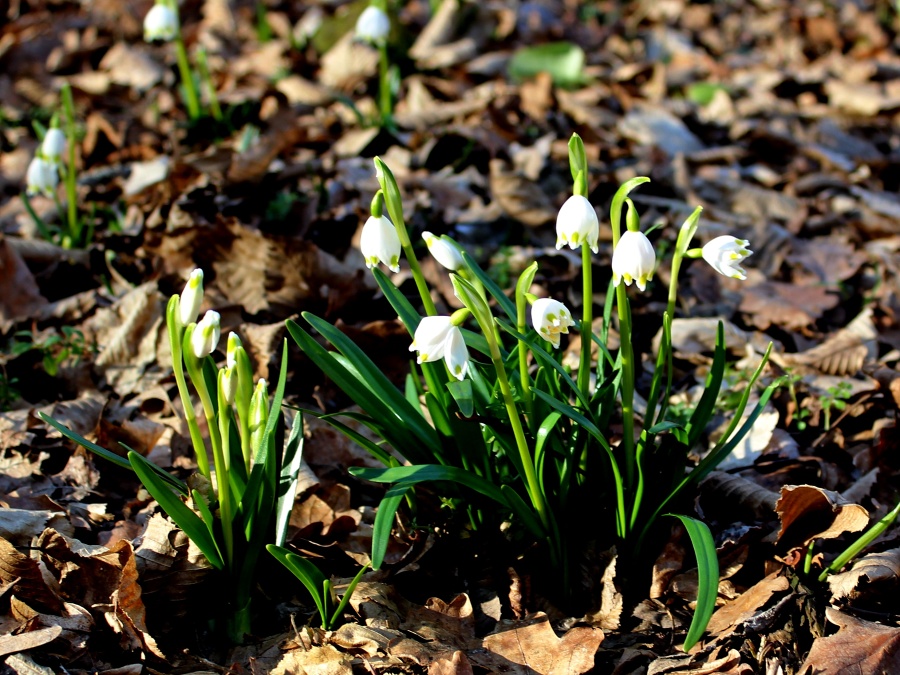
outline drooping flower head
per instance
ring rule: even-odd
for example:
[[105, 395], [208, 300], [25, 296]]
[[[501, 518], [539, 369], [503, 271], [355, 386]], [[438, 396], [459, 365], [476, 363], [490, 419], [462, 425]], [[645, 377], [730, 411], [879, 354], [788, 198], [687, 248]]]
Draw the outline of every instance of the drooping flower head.
[[556, 226], [557, 237], [556, 248], [560, 249], [567, 243], [571, 249], [576, 249], [585, 243], [596, 254], [598, 250], [599, 221], [595, 210], [586, 197], [579, 195], [573, 195], [566, 200], [558, 214]]
[[614, 251], [612, 260], [613, 282], [617, 287], [621, 281], [630, 286], [633, 280], [641, 291], [645, 290], [647, 281], [651, 278], [654, 271], [656, 262], [654, 249], [648, 238], [640, 231], [627, 230], [622, 234]]
[[47, 130], [41, 145], [41, 153], [45, 159], [55, 164], [60, 162], [66, 147], [66, 139], [65, 135], [61, 129], [57, 127], [52, 127]]
[[433, 258], [445, 268], [451, 271], [456, 271], [464, 266], [464, 261], [458, 249], [450, 243], [443, 239], [432, 234], [431, 232], [425, 231], [422, 236]]
[[156, 40], [169, 41], [173, 40], [177, 37], [179, 29], [178, 15], [169, 5], [163, 2], [156, 2], [144, 18], [144, 37], [145, 41], [150, 42]]
[[386, 40], [390, 32], [390, 22], [389, 18], [383, 9], [375, 5], [369, 5], [360, 15], [355, 26], [355, 35], [357, 39], [374, 44], [381, 44]]
[[220, 337], [220, 317], [219, 313], [209, 309], [195, 327], [191, 338], [191, 342], [194, 354], [199, 360], [211, 354], [217, 348]]
[[702, 247], [702, 256], [716, 271], [725, 276], [741, 280], [746, 280], [746, 272], [739, 264], [753, 252], [748, 248], [749, 241], [736, 238], [727, 234], [714, 238]]
[[380, 262], [384, 264], [394, 272], [399, 272], [399, 259], [401, 251], [401, 245], [399, 237], [394, 226], [386, 216], [382, 215], [378, 217], [370, 216], [363, 227], [360, 240], [360, 248], [365, 260], [367, 268], [371, 269]]
[[451, 316], [429, 316], [422, 319], [414, 334], [414, 339], [409, 350], [418, 352], [417, 363], [433, 362], [443, 358], [452, 375], [460, 380], [464, 379], [468, 366], [468, 351], [459, 327], [453, 324]]
[[26, 188], [27, 194], [31, 195], [40, 193], [46, 196], [52, 195], [59, 183], [59, 174], [56, 164], [40, 156], [35, 156], [31, 161], [28, 167], [26, 177]]
[[574, 325], [571, 314], [563, 303], [549, 298], [544, 298], [534, 301], [531, 310], [532, 323], [536, 331], [555, 348], [560, 348], [560, 334], [567, 334], [569, 327]]
[[203, 270], [198, 268], [192, 271], [181, 294], [179, 306], [180, 312], [179, 316], [182, 326], [186, 326], [195, 321], [199, 313], [203, 298]]

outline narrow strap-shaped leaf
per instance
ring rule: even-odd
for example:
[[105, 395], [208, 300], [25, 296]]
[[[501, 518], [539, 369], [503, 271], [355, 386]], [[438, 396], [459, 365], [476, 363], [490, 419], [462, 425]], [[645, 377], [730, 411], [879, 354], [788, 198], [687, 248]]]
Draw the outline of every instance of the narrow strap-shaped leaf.
[[329, 623], [334, 626], [336, 622], [344, 613], [354, 591], [370, 564], [366, 564], [359, 570], [346, 589], [342, 598], [334, 612]]
[[369, 481], [383, 483], [404, 483], [413, 484], [430, 481], [451, 481], [464, 485], [489, 498], [500, 503], [505, 503], [505, 499], [497, 486], [490, 482], [476, 475], [458, 467], [429, 464], [425, 465], [404, 466], [385, 469], [358, 467], [351, 467], [349, 470], [352, 475]]
[[496, 283], [477, 263], [466, 251], [462, 253], [465, 264], [484, 287], [497, 302], [510, 321], [515, 323], [517, 314], [515, 305]]
[[391, 537], [394, 517], [406, 493], [413, 487], [413, 483], [400, 483], [389, 488], [380, 502], [373, 527], [372, 542], [372, 566], [374, 570], [380, 569]]
[[277, 499], [275, 525], [275, 543], [280, 546], [285, 543], [290, 517], [294, 502], [300, 467], [302, 462], [304, 441], [302, 412], [298, 412], [295, 416], [289, 437], [286, 444], [281, 470]]
[[270, 544], [265, 547], [271, 554], [298, 578], [311, 595], [319, 612], [323, 625], [327, 618], [326, 609], [322, 592], [323, 586], [326, 579], [317, 566], [310, 561], [280, 546]]
[[411, 337], [414, 336], [415, 331], [422, 318], [413, 306], [390, 279], [376, 266], [372, 271], [377, 284], [386, 298], [398, 315], [398, 316], [407, 329]]
[[712, 414], [720, 390], [726, 363], [726, 352], [723, 322], [719, 321], [718, 325], [716, 342], [712, 366], [706, 381], [704, 391], [685, 428], [689, 439], [688, 447], [689, 451], [697, 442]]
[[683, 648], [687, 653], [699, 640], [707, 626], [714, 609], [718, 590], [719, 568], [715, 544], [711, 533], [707, 525], [700, 520], [679, 514], [666, 514], [677, 518], [681, 521], [689, 535], [693, 546], [697, 562], [698, 576], [698, 593], [696, 606], [690, 627]]
[[502, 485], [501, 490], [507, 504], [512, 512], [518, 516], [531, 534], [540, 541], [544, 540], [548, 535], [535, 512], [515, 490], [509, 485]]
[[216, 544], [203, 520], [192, 511], [173, 493], [168, 485], [157, 474], [152, 463], [134, 451], [130, 451], [128, 456], [131, 466], [144, 486], [161, 507], [198, 547], [215, 569], [222, 570], [224, 565]]
[[200, 515], [202, 520], [206, 526], [215, 547], [220, 558], [225, 559], [222, 555], [222, 549], [219, 545], [215, 526], [216, 521], [214, 516], [210, 510], [208, 505], [198, 490], [192, 488], [191, 493], [192, 499]]

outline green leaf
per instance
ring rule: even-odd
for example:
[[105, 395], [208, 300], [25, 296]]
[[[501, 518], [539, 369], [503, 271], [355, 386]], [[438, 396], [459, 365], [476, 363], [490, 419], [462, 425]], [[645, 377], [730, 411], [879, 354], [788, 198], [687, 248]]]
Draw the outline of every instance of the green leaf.
[[285, 448], [278, 488], [275, 523], [275, 543], [280, 546], [285, 543], [290, 516], [294, 504], [294, 500], [303, 453], [304, 441], [302, 412], [297, 412]]
[[587, 81], [584, 75], [585, 53], [580, 47], [570, 42], [559, 42], [521, 48], [514, 54], [509, 63], [508, 68], [511, 78], [519, 81], [533, 77], [542, 72], [549, 73], [555, 85], [567, 87], [575, 87], [583, 84]]
[[509, 319], [514, 322], [516, 321], [516, 308], [514, 304], [504, 292], [497, 284], [477, 263], [467, 252], [463, 251], [462, 253], [465, 264], [482, 285], [487, 292], [492, 296]]
[[387, 451], [368, 438], [336, 419], [339, 416], [346, 417], [356, 420], [365, 425], [376, 433], [380, 431], [371, 419], [360, 413], [344, 412], [340, 413], [324, 414], [306, 409], [298, 409], [302, 412], [313, 415], [324, 421], [358, 444], [375, 458], [387, 466], [391, 466], [395, 461]]
[[610, 216], [614, 239], [614, 243], [617, 243], [618, 237], [621, 230], [621, 213], [625, 200], [630, 192], [635, 188], [644, 183], [650, 182], [649, 177], [636, 177], [627, 181], [619, 187], [612, 200], [610, 208]]
[[379, 505], [373, 527], [372, 542], [372, 566], [374, 570], [380, 569], [390, 540], [395, 514], [407, 492], [414, 486], [410, 483], [400, 483], [389, 488]]
[[374, 482], [385, 483], [400, 483], [413, 484], [431, 481], [451, 481], [464, 485], [489, 498], [502, 504], [507, 503], [502, 493], [494, 484], [468, 471], [457, 467], [429, 464], [425, 465], [404, 466], [385, 469], [358, 467], [351, 467], [348, 472], [357, 477]]
[[334, 612], [329, 623], [332, 627], [337, 620], [341, 617], [347, 606], [356, 587], [369, 566], [367, 563], [359, 570], [345, 591], [341, 600]]
[[397, 313], [401, 321], [406, 327], [411, 337], [413, 337], [416, 329], [422, 318], [413, 306], [381, 269], [376, 266], [372, 271], [374, 277], [380, 289], [393, 308]]
[[461, 381], [454, 381], [448, 382], [447, 386], [451, 394], [459, 407], [461, 414], [465, 417], [471, 417], [474, 412], [474, 402], [472, 384], [470, 380], [466, 379]]
[[717, 83], [709, 82], [696, 82], [689, 85], [686, 90], [686, 97], [691, 101], [701, 106], [706, 106], [711, 102], [718, 91], [728, 91], [727, 87]]
[[128, 456], [131, 466], [144, 486], [160, 506], [197, 546], [215, 569], [222, 570], [224, 566], [218, 547], [204, 521], [186, 506], [171, 490], [168, 484], [163, 481], [157, 474], [154, 465], [136, 452], [131, 451]]
[[545, 529], [542, 525], [536, 513], [510, 485], [502, 485], [501, 489], [506, 502], [510, 508], [510, 510], [520, 518], [527, 529], [536, 539], [541, 540], [547, 538], [547, 533]]
[[719, 320], [713, 362], [705, 384], [705, 388], [700, 400], [685, 427], [688, 437], [688, 451], [694, 446], [711, 418], [723, 379], [726, 361], [726, 350], [723, 323]]
[[265, 549], [297, 577], [309, 592], [318, 609], [323, 626], [328, 619], [327, 609], [325, 604], [327, 601], [322, 591], [327, 580], [317, 566], [310, 561], [278, 545], [268, 544]]
[[706, 628], [714, 610], [718, 590], [719, 568], [715, 545], [711, 532], [705, 523], [694, 518], [678, 514], [665, 514], [677, 518], [681, 521], [688, 533], [692, 542], [698, 567], [698, 593], [695, 611], [683, 648], [685, 652], [689, 651], [699, 640]]

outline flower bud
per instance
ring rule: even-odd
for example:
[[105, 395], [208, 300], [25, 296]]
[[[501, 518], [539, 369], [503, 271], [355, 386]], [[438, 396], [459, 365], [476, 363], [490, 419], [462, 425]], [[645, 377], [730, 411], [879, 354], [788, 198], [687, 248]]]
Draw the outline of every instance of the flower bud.
[[28, 167], [26, 177], [26, 188], [27, 194], [31, 195], [39, 193], [48, 196], [52, 195], [59, 183], [59, 176], [56, 164], [39, 156], [35, 156], [31, 161]]
[[360, 14], [355, 27], [355, 34], [357, 39], [374, 44], [380, 44], [387, 40], [390, 30], [390, 21], [387, 15], [381, 8], [374, 5], [370, 5]]
[[594, 253], [598, 252], [599, 222], [596, 212], [586, 197], [574, 194], [565, 201], [558, 214], [556, 226], [557, 237], [556, 248], [560, 249], [567, 243], [572, 250], [579, 248], [583, 244], [587, 244]]
[[198, 268], [192, 271], [186, 284], [181, 294], [179, 306], [180, 311], [179, 316], [182, 326], [186, 326], [195, 321], [199, 313], [203, 298], [203, 271]]
[[716, 271], [725, 276], [741, 280], [746, 280], [746, 272], [739, 264], [753, 252], [748, 249], [749, 241], [736, 238], [727, 234], [714, 238], [702, 247], [702, 256]]
[[360, 248], [364, 256], [367, 268], [371, 269], [380, 262], [386, 265], [394, 272], [399, 272], [399, 258], [401, 251], [401, 244], [395, 227], [387, 217], [382, 215], [381, 217], [370, 216], [363, 227], [360, 240]]
[[422, 235], [430, 253], [435, 260], [445, 268], [451, 271], [456, 271], [465, 265], [461, 253], [454, 245], [442, 238], [436, 236], [426, 230]]
[[269, 408], [267, 383], [265, 379], [260, 378], [258, 382], [251, 398], [249, 415], [250, 419], [249, 427], [251, 435], [251, 441], [254, 452], [260, 447], [265, 429], [268, 420]]
[[177, 13], [168, 5], [158, 1], [150, 10], [145, 17], [144, 24], [144, 37], [145, 41], [150, 42], [155, 40], [170, 41], [177, 37], [179, 29], [179, 23]]
[[194, 354], [199, 360], [211, 354], [217, 347], [220, 337], [220, 317], [219, 313], [209, 309], [195, 328], [191, 337], [191, 342]]
[[234, 404], [237, 387], [237, 369], [234, 367], [226, 367], [221, 372], [219, 385], [221, 388], [223, 398], [228, 405]]
[[570, 312], [561, 302], [546, 297], [535, 301], [531, 308], [532, 323], [536, 331], [555, 348], [560, 348], [560, 334], [567, 334], [569, 327], [574, 325]]
[[66, 147], [66, 139], [65, 135], [61, 129], [57, 127], [52, 127], [47, 130], [41, 145], [41, 153], [45, 159], [55, 164], [60, 162]]
[[640, 231], [627, 230], [621, 236], [613, 254], [612, 263], [613, 279], [614, 285], [618, 286], [623, 279], [626, 285], [631, 285], [633, 280], [641, 291], [645, 290], [647, 281], [651, 278], [654, 271], [656, 262], [654, 249], [648, 238]]
[[226, 367], [231, 368], [235, 367], [237, 360], [236, 354], [238, 348], [242, 348], [242, 343], [238, 335], [233, 331], [229, 333], [227, 341], [226, 360]]

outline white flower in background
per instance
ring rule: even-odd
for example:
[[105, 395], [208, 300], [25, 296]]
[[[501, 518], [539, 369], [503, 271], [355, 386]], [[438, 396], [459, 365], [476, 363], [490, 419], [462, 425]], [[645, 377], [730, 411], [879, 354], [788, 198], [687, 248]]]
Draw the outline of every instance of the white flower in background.
[[178, 34], [179, 26], [177, 13], [168, 5], [157, 1], [147, 14], [144, 20], [144, 37], [145, 41], [150, 42], [155, 40], [170, 41], [176, 38]]
[[198, 268], [192, 271], [186, 284], [181, 294], [179, 304], [181, 325], [186, 326], [195, 321], [199, 313], [203, 297], [203, 271]]
[[654, 249], [648, 238], [642, 232], [628, 230], [622, 234], [614, 251], [612, 262], [613, 280], [616, 287], [623, 279], [628, 286], [634, 281], [641, 291], [645, 290], [647, 281], [653, 274], [656, 262]]
[[380, 262], [386, 265], [394, 272], [399, 272], [399, 258], [401, 251], [401, 245], [398, 235], [394, 226], [385, 215], [378, 217], [370, 216], [363, 227], [360, 240], [360, 248], [364, 256], [367, 268], [371, 269]]
[[560, 348], [560, 334], [567, 334], [569, 327], [574, 325], [570, 312], [561, 302], [547, 298], [542, 298], [534, 302], [531, 309], [532, 323], [536, 331], [555, 348]]
[[370, 5], [360, 14], [355, 27], [355, 34], [357, 39], [375, 44], [380, 44], [386, 40], [390, 32], [390, 21], [386, 13], [380, 8], [374, 5]]
[[556, 248], [560, 249], [567, 243], [571, 249], [577, 249], [583, 244], [587, 244], [594, 253], [598, 251], [599, 223], [595, 210], [586, 197], [578, 195], [573, 195], [566, 200], [559, 212], [556, 225], [557, 239]]
[[48, 196], [52, 195], [59, 183], [59, 176], [56, 164], [41, 157], [35, 156], [30, 163], [28, 167], [26, 176], [27, 194], [31, 195], [39, 193]]
[[233, 331], [229, 333], [227, 340], [226, 357], [226, 368], [234, 368], [236, 364], [236, 353], [237, 349], [242, 347], [242, 343], [238, 335]]
[[462, 256], [457, 248], [445, 240], [432, 234], [431, 232], [425, 231], [422, 235], [430, 253], [438, 263], [448, 270], [455, 271], [464, 266], [464, 262]]
[[197, 358], [201, 359], [211, 354], [217, 347], [220, 337], [220, 317], [219, 313], [209, 309], [195, 327], [191, 337], [191, 341], [194, 353]]
[[42, 142], [41, 149], [41, 154], [49, 161], [55, 163], [59, 163], [66, 148], [66, 138], [62, 130], [57, 127], [50, 127], [47, 131]]
[[753, 252], [748, 249], [749, 241], [740, 239], [727, 235], [714, 238], [702, 247], [702, 256], [716, 271], [725, 276], [741, 280], [746, 280], [746, 272], [739, 264]]
[[409, 349], [418, 352], [417, 363], [433, 362], [443, 358], [452, 375], [461, 381], [467, 372], [468, 362], [468, 351], [461, 332], [458, 326], [453, 325], [451, 317], [447, 316], [429, 316], [422, 319], [415, 333], [413, 342]]

